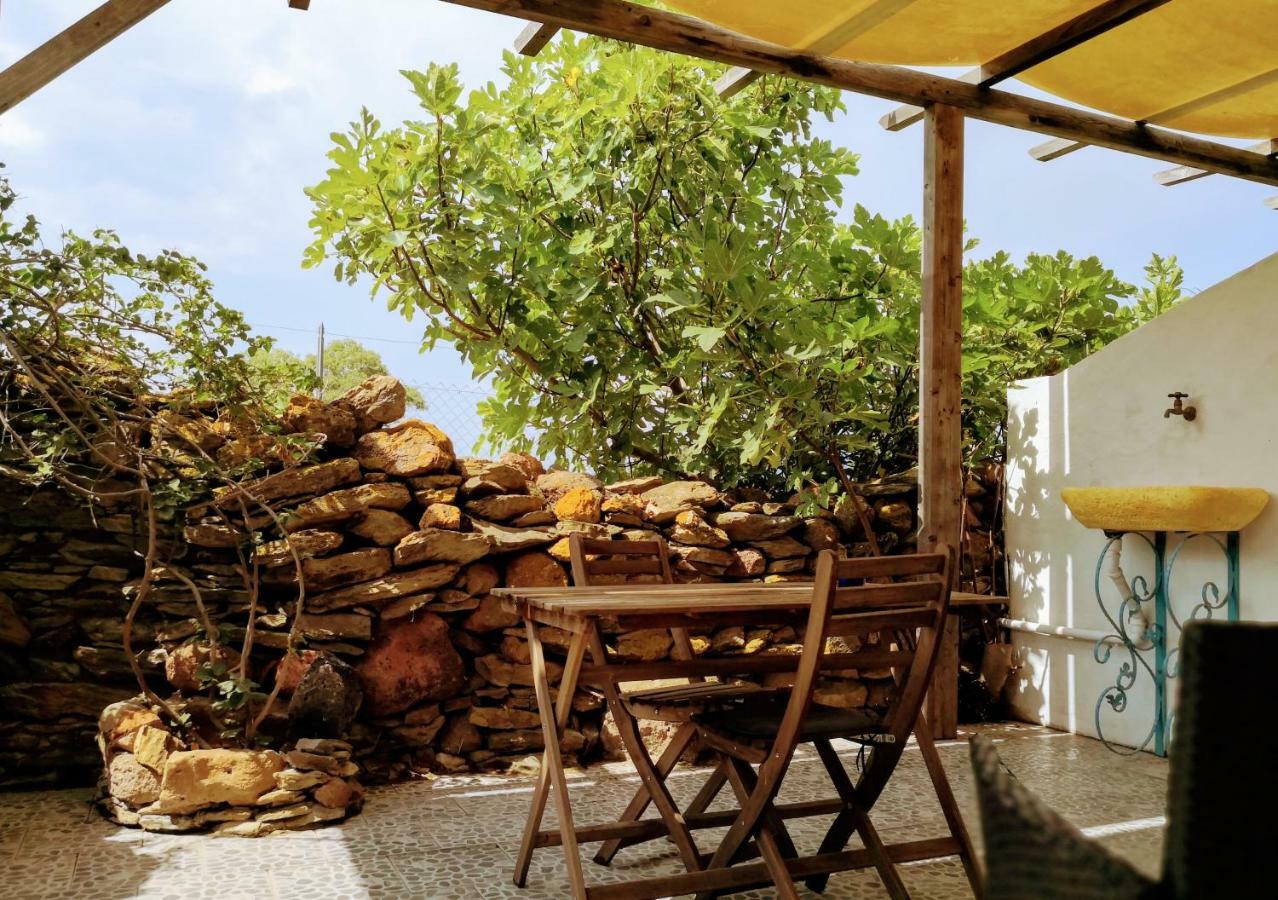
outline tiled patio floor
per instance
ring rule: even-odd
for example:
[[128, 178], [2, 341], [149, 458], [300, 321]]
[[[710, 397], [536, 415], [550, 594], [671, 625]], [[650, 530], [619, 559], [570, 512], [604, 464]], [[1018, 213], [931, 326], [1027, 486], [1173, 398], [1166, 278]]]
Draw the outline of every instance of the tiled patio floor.
[[[339, 827], [253, 839], [148, 834], [107, 824], [92, 811], [87, 789], [0, 795], [0, 848], [8, 873], [5, 900], [21, 898], [279, 898], [414, 897], [425, 898], [559, 898], [568, 896], [560, 848], [537, 851], [527, 890], [515, 889], [509, 879], [531, 787], [530, 778], [488, 776], [448, 778], [372, 790], [363, 813]], [[987, 726], [1013, 773], [1068, 818], [1152, 875], [1157, 871], [1162, 840], [1166, 763], [1146, 754], [1120, 758], [1093, 740], [1026, 725]], [[887, 841], [944, 834], [920, 756], [911, 748], [875, 812], [878, 828]], [[637, 778], [627, 765], [611, 764], [573, 773], [571, 788], [578, 820], [601, 821], [618, 813], [634, 790]], [[670, 843], [659, 841], [623, 850], [610, 870], [585, 862], [587, 882], [682, 871]], [[903, 876], [916, 899], [969, 897], [956, 859], [903, 866]], [[785, 801], [832, 796], [815, 754], [802, 747], [781, 796]], [[942, 743], [942, 757], [974, 833], [978, 833], [965, 740]], [[882, 888], [872, 871], [835, 875], [825, 896], [833, 898], [882, 897]], [[814, 851], [828, 819], [793, 821], [791, 831], [801, 852]], [[706, 771], [682, 767], [671, 779], [681, 803], [698, 787]], [[850, 767], [857, 752], [850, 745], [842, 753]], [[703, 849], [713, 846], [712, 832], [701, 832]], [[766, 897], [772, 893], [761, 891], [737, 896]]]

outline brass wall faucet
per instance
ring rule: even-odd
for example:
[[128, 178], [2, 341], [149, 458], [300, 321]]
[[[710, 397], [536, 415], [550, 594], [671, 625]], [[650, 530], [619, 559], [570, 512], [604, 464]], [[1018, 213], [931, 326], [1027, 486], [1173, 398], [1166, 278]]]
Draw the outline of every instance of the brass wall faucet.
[[1164, 418], [1169, 418], [1174, 415], [1183, 417], [1185, 421], [1190, 422], [1194, 421], [1196, 417], [1196, 408], [1193, 406], [1184, 406], [1182, 401], [1190, 395], [1182, 392], [1175, 392], [1168, 395], [1169, 398], [1173, 399], [1173, 406], [1164, 412]]

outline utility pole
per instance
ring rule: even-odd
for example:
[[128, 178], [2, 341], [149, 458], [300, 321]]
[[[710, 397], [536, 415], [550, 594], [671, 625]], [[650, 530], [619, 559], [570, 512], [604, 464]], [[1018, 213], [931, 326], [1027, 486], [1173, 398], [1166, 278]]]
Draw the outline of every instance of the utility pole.
[[317, 399], [323, 399], [323, 395], [325, 375], [325, 329], [324, 324], [321, 320], [318, 331], [318, 343], [316, 361], [316, 375], [318, 380], [318, 384], [316, 388], [316, 395]]

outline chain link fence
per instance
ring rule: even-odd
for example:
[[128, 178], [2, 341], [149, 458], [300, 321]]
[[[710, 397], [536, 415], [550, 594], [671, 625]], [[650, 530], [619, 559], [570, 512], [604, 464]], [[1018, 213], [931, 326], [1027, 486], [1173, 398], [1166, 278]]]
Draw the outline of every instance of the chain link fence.
[[425, 402], [425, 409], [410, 409], [408, 414], [425, 419], [440, 428], [452, 439], [455, 451], [459, 456], [478, 455], [492, 455], [493, 451], [484, 446], [485, 433], [477, 407], [481, 401], [491, 396], [491, 393], [475, 386], [432, 382], [406, 383], [421, 394]]

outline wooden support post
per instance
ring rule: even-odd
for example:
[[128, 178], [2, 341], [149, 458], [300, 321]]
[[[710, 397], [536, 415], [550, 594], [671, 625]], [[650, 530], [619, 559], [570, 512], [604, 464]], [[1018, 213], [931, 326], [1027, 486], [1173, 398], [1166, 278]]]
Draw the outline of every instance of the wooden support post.
[[166, 4], [170, 0], [109, 0], [0, 73], [0, 114], [6, 111]]
[[[936, 103], [926, 109], [925, 121], [925, 146], [920, 373], [920, 546], [943, 542], [958, 550], [961, 526], [961, 376], [964, 114], [960, 109]], [[958, 622], [953, 615], [945, 627], [928, 701], [928, 716], [938, 737], [955, 737], [957, 730]]]

